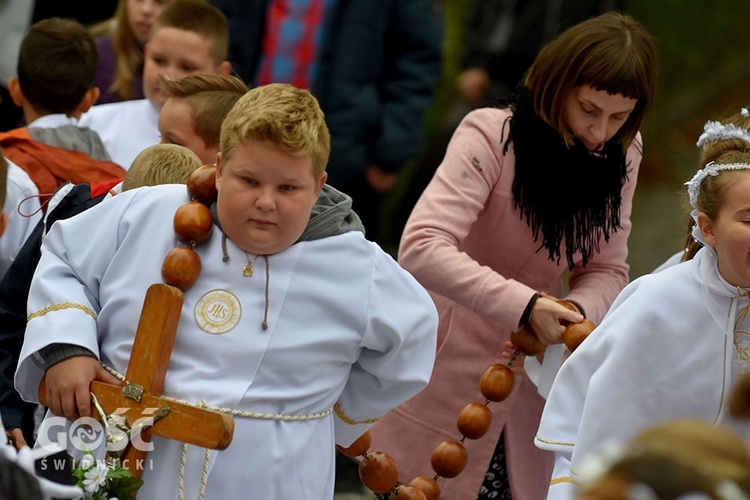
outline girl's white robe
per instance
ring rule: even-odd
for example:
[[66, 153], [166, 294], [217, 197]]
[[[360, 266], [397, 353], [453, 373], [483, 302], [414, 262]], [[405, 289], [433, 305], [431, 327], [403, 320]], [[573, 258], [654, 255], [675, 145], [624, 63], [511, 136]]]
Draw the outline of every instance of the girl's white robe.
[[[664, 421], [680, 418], [697, 418], [732, 427], [748, 440], [750, 433], [749, 424], [732, 420], [727, 411], [733, 379], [742, 374], [733, 372], [735, 318], [739, 311], [748, 304], [747, 293], [728, 284], [719, 274], [713, 248], [704, 248], [692, 260], [637, 279], [623, 290], [599, 326], [563, 364], [554, 382], [545, 407], [535, 442], [538, 447], [556, 452], [556, 459], [548, 499], [576, 498], [583, 460], [600, 451], [608, 443], [624, 444], [645, 428]], [[747, 330], [748, 316], [741, 325]]]
[[[254, 261], [254, 277], [242, 276], [248, 257], [227, 239], [228, 261], [222, 262], [221, 231], [215, 226], [209, 241], [196, 247], [203, 266], [198, 282], [187, 290], [163, 394], [186, 400], [250, 412], [302, 416], [337, 408], [326, 418], [298, 421], [235, 418], [234, 440], [224, 452], [211, 451], [205, 498], [329, 499], [333, 497], [335, 444], [348, 446], [386, 412], [419, 392], [428, 383], [434, 359], [437, 316], [433, 303], [422, 287], [387, 254], [357, 231], [296, 244], [268, 258], [268, 270], [262, 257]], [[150, 284], [162, 282], [161, 267], [166, 253], [179, 244], [171, 224], [176, 209], [189, 200], [184, 184], [137, 189], [119, 195], [75, 217], [56, 223], [45, 239], [42, 256], [32, 287], [28, 307], [30, 319], [16, 377], [16, 387], [25, 399], [34, 402], [43, 372], [39, 350], [55, 342], [85, 346], [118, 372], [125, 374], [145, 292]], [[154, 450], [148, 453], [139, 498], [176, 498], [181, 450], [180, 443], [154, 437]], [[184, 477], [185, 498], [197, 498], [206, 450], [189, 446]], [[264, 290], [267, 271], [269, 275], [268, 330], [261, 329], [265, 307]], [[237, 323], [225, 333], [210, 333], [198, 325], [217, 331]], [[63, 432], [53, 424], [53, 434]]]

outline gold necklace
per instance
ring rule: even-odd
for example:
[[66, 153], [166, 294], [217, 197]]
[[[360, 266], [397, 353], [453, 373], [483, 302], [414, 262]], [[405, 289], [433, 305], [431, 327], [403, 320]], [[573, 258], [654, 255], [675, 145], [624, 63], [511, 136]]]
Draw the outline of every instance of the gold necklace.
[[255, 255], [255, 257], [251, 260], [247, 252], [245, 250], [245, 254], [247, 259], [247, 264], [248, 265], [244, 266], [243, 272], [243, 276], [248, 277], [252, 277], [253, 275], [254, 269], [253, 264], [255, 261], [259, 256], [260, 255]]

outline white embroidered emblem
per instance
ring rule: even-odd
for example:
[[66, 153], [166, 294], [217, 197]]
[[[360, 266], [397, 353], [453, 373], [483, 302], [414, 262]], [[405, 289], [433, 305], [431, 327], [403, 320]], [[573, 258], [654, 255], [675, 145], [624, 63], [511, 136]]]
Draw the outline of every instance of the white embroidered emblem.
[[736, 376], [740, 376], [750, 372], [750, 332], [737, 329], [734, 333], [735, 357], [736, 362], [732, 365], [732, 374]]
[[238, 324], [242, 314], [240, 302], [236, 296], [230, 292], [225, 290], [216, 289], [205, 293], [197, 302], [194, 309], [194, 316], [197, 324], [203, 331], [213, 334], [222, 334], [231, 330]]

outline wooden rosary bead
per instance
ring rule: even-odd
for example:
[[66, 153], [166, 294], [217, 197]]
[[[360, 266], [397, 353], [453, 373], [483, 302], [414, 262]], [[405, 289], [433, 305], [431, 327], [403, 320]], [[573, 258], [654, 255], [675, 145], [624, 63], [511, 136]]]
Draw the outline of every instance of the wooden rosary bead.
[[[579, 312], [577, 307], [571, 302], [566, 300], [557, 300], [556, 302], [561, 305], [572, 311], [577, 312]], [[564, 326], [568, 326], [569, 322], [565, 320], [560, 320], [560, 323]]]
[[345, 448], [337, 445], [337, 449], [342, 453], [347, 456], [352, 457], [356, 457], [365, 454], [369, 449], [372, 443], [372, 439], [370, 431], [368, 430], [353, 443], [349, 447]]
[[511, 394], [514, 384], [514, 375], [512, 370], [509, 366], [500, 364], [492, 364], [484, 373], [480, 382], [480, 389], [485, 398], [491, 401], [497, 402], [505, 400]]
[[201, 271], [201, 263], [200, 256], [190, 248], [186, 247], [176, 247], [170, 251], [163, 262], [162, 271], [162, 276], [166, 284], [174, 286], [184, 291], [190, 288], [197, 280]]
[[390, 496], [391, 500], [428, 500], [422, 491], [410, 485], [403, 484], [396, 487], [393, 495]]
[[451, 478], [455, 477], [461, 473], [466, 465], [468, 456], [465, 448], [460, 442], [453, 440], [445, 440], [437, 446], [433, 452], [431, 459], [431, 464], [435, 472], [442, 477]]
[[398, 483], [398, 470], [395, 462], [388, 454], [378, 451], [371, 453], [367, 453], [359, 465], [359, 476], [365, 486], [372, 491], [376, 493], [385, 493], [393, 489]]
[[535, 356], [541, 353], [545, 347], [538, 339], [530, 326], [527, 325], [516, 331], [510, 333], [510, 341], [518, 351], [528, 356]]
[[213, 165], [204, 165], [193, 172], [188, 179], [187, 184], [188, 193], [191, 197], [209, 207], [216, 200], [218, 195], [215, 182], [216, 174], [216, 167]]
[[424, 494], [427, 500], [439, 500], [441, 491], [439, 486], [434, 479], [424, 476], [418, 476], [408, 483], [418, 489]]
[[478, 402], [473, 402], [465, 406], [463, 410], [459, 413], [457, 421], [457, 427], [460, 433], [467, 438], [475, 440], [480, 438], [485, 435], [491, 425], [492, 417], [492, 413], [486, 405]]
[[575, 351], [576, 349], [591, 332], [595, 329], [596, 325], [588, 319], [583, 319], [581, 322], [568, 324], [563, 335], [563, 339], [566, 346], [570, 351]]
[[732, 416], [739, 419], [745, 419], [750, 418], [750, 374], [746, 374], [740, 377], [732, 391], [729, 402], [729, 411]]
[[179, 207], [176, 212], [173, 220], [174, 230], [178, 237], [183, 243], [190, 244], [193, 242], [197, 245], [203, 243], [209, 239], [213, 228], [213, 220], [209, 208], [205, 205], [197, 201], [191, 201]]

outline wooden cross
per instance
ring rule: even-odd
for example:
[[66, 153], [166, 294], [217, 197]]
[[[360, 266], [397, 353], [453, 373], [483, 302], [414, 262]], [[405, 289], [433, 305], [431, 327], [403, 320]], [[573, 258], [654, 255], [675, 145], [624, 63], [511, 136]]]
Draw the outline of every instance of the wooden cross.
[[[106, 411], [113, 412], [117, 409], [127, 409], [123, 416], [131, 430], [136, 420], [155, 415], [152, 409], [157, 409], [156, 414], [164, 415], [140, 433], [142, 442], [149, 442], [149, 435], [154, 435], [206, 448], [222, 450], [229, 446], [233, 437], [234, 421], [230, 415], [165, 399], [161, 394], [183, 304], [183, 292], [174, 286], [158, 283], [150, 286], [145, 298], [126, 374], [124, 387], [96, 381], [91, 382], [90, 391]], [[137, 478], [141, 476], [146, 452], [130, 444], [121, 458], [122, 464]], [[39, 401], [46, 406], [45, 378], [42, 378], [38, 391]]]

